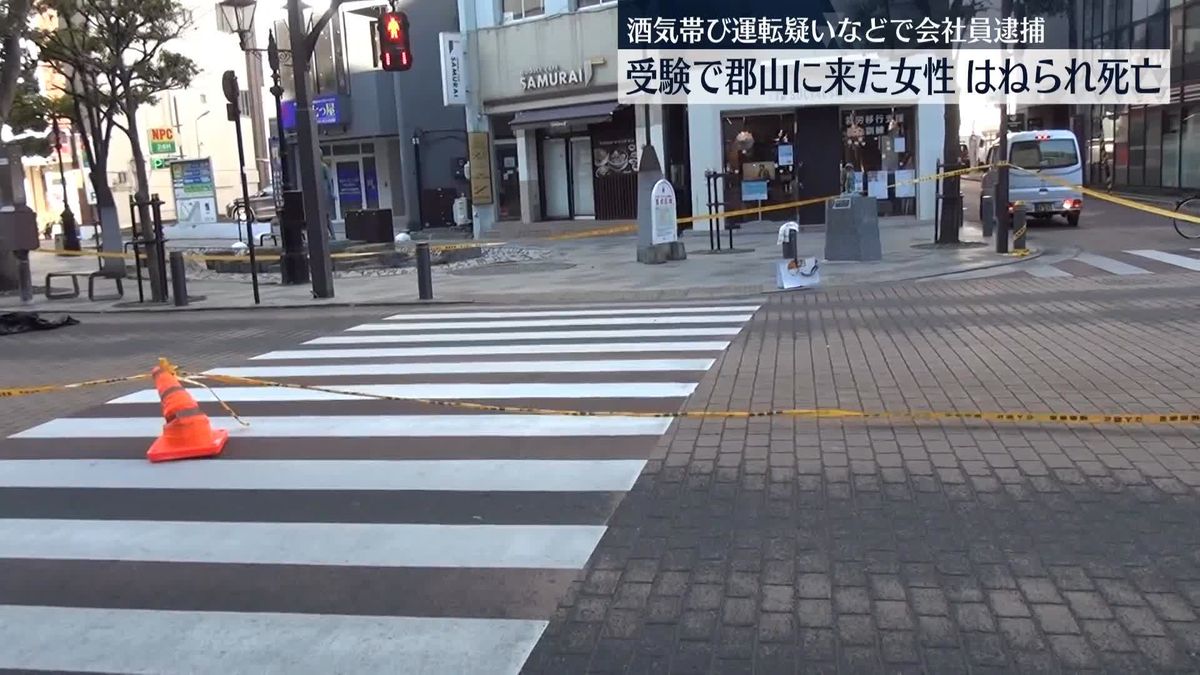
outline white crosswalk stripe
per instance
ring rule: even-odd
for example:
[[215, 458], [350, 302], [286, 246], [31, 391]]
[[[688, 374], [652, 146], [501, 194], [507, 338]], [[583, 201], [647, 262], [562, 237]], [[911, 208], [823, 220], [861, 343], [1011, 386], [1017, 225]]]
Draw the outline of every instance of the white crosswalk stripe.
[[1200, 259], [1154, 250], [1130, 250], [1128, 253], [1189, 270], [1196, 271], [1200, 271]]
[[[1025, 263], [1000, 266], [939, 277], [934, 280], [960, 280], [1023, 276], [1045, 279], [1064, 279], [1076, 277], [1107, 276], [1125, 277], [1189, 271], [1200, 271], [1200, 259], [1178, 253], [1154, 250], [1129, 250], [1105, 255], [1082, 252], [1071, 258], [1043, 262], [1039, 259]], [[1152, 261], [1158, 265], [1149, 264], [1144, 261]], [[1191, 250], [1200, 252], [1200, 247]], [[1086, 271], [1080, 265], [1086, 266]]]
[[1110, 273], [1118, 275], [1132, 275], [1151, 274], [1148, 270], [1105, 256], [1098, 255], [1084, 252], [1077, 255], [1075, 259], [1079, 261]]
[[[518, 673], [601, 538], [622, 495], [633, 489], [657, 440], [673, 422], [660, 414], [677, 410], [757, 311], [756, 303], [498, 308], [401, 313], [252, 358], [253, 364], [213, 368], [211, 374], [311, 383], [337, 392], [212, 382], [213, 390], [185, 386], [231, 440], [221, 458], [152, 465], [143, 456], [164, 425], [157, 390], [146, 389], [114, 398], [102, 406], [30, 427], [0, 442], [0, 577], [17, 581], [0, 585], [0, 669], [94, 672], [414, 673]], [[456, 400], [511, 408], [553, 408], [558, 414], [489, 411], [453, 406]], [[219, 410], [218, 399], [231, 405], [250, 426], [243, 426]], [[438, 408], [412, 399], [444, 401]]]

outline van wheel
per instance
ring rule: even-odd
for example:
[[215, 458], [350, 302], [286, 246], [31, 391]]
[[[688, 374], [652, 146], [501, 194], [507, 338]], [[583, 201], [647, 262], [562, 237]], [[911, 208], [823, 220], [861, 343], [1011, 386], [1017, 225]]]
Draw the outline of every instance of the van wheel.
[[1067, 224], [1071, 227], [1078, 227], [1079, 224], [1080, 214], [1077, 212], [1073, 213], [1066, 214], [1066, 218]]

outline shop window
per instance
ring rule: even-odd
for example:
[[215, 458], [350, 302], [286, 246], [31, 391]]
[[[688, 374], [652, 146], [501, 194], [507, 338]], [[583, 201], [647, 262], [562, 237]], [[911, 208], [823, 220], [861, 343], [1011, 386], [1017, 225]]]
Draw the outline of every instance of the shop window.
[[1127, 26], [1131, 23], [1131, 0], [1117, 0], [1116, 5], [1114, 24], [1116, 28]]
[[1143, 49], [1147, 47], [1148, 40], [1147, 37], [1147, 26], [1146, 22], [1141, 22], [1133, 26], [1132, 39], [1132, 48], [1137, 49]]
[[1188, 69], [1187, 76], [1190, 80], [1195, 75], [1200, 77], [1200, 68], [1195, 68], [1200, 65], [1200, 2], [1187, 8], [1183, 41], [1183, 57], [1185, 65]]
[[1116, 14], [1116, 0], [1104, 0], [1103, 23], [1103, 31], [1107, 33], [1112, 31], [1115, 28], [1114, 21]]
[[1145, 122], [1145, 166], [1144, 185], [1151, 187], [1159, 187], [1162, 170], [1162, 116], [1160, 108], [1147, 108]]
[[1172, 81], [1177, 81], [1182, 75], [1181, 71], [1183, 63], [1184, 35], [1184, 14], [1182, 8], [1173, 10], [1170, 14], [1171, 51]]
[[1124, 185], [1128, 184], [1129, 166], [1129, 120], [1128, 113], [1122, 112], [1117, 115], [1116, 124], [1116, 137], [1114, 147], [1114, 182], [1119, 185]]
[[614, 4], [617, 0], [578, 0], [577, 6], [581, 9], [606, 4]]
[[1129, 166], [1128, 185], [1139, 186], [1144, 185], [1144, 179], [1146, 151], [1145, 109], [1135, 109], [1130, 111], [1129, 118]]
[[1168, 29], [1166, 13], [1158, 13], [1151, 17], [1147, 22], [1147, 48], [1152, 49], [1164, 49], [1168, 48], [1167, 39]]
[[[723, 118], [724, 173], [723, 190], [726, 208], [746, 206], [768, 206], [796, 200], [794, 136], [796, 127], [795, 116], [791, 113], [729, 116]], [[753, 220], [758, 217], [753, 215], [736, 221]]]
[[1180, 136], [1181, 120], [1180, 109], [1176, 107], [1162, 109], [1162, 186], [1174, 188], [1180, 185], [1179, 165], [1180, 155]]
[[505, 21], [512, 21], [542, 15], [544, 12], [544, 0], [503, 0], [503, 17]]
[[[914, 196], [909, 182], [914, 178], [915, 135], [912, 131], [915, 120], [915, 108], [886, 108], [876, 109], [843, 110], [842, 115], [843, 159], [857, 170], [860, 189], [879, 201], [881, 216], [911, 212]], [[951, 158], [947, 161], [958, 163], [959, 158]], [[889, 188], [898, 182], [904, 185]]]
[[1200, 189], [1200, 104], [1190, 104], [1183, 109], [1181, 148], [1181, 160], [1180, 187], [1191, 189]]

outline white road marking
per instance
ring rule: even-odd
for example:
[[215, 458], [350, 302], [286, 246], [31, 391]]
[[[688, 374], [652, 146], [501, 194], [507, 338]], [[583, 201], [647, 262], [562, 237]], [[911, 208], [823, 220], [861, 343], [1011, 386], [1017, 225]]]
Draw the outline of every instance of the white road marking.
[[[718, 314], [712, 315], [671, 317], [652, 316], [588, 318], [477, 321], [460, 321], [413, 323], [395, 322], [375, 324], [364, 324], [350, 328], [349, 331], [385, 331], [466, 330], [506, 328], [541, 328], [581, 326], [605, 326], [634, 324], [641, 325], [656, 325], [667, 324], [680, 325], [726, 323], [744, 323], [752, 318], [752, 314]], [[536, 335], [532, 335], [531, 339], [536, 339]]]
[[1081, 253], [1074, 259], [1102, 270], [1118, 275], [1131, 275], [1152, 274], [1148, 270], [1107, 257], [1088, 253]]
[[438, 357], [488, 355], [527, 355], [668, 352], [722, 352], [731, 344], [727, 341], [689, 341], [681, 342], [580, 343], [562, 344], [494, 345], [391, 348], [282, 350], [255, 356], [250, 360], [301, 360], [314, 359], [371, 358]]
[[627, 372], [688, 372], [707, 371], [715, 362], [711, 359], [629, 359], [620, 360], [503, 361], [386, 363], [292, 366], [233, 367], [209, 369], [205, 374], [263, 378], [357, 376], [371, 375], [386, 376], [396, 375], [534, 373], [604, 373]]
[[[605, 436], [659, 436], [670, 426], [671, 419], [646, 417], [602, 417], [506, 414], [491, 415], [423, 415], [325, 416], [309, 415], [295, 416], [245, 417], [249, 427], [242, 427], [235, 420], [225, 417], [211, 418], [213, 427], [229, 430], [231, 438], [303, 438], [308, 437], [337, 438], [492, 437]], [[10, 437], [27, 439], [48, 438], [73, 439], [96, 438], [156, 438], [164, 427], [162, 417], [112, 417], [108, 418], [60, 418], [38, 425]]]
[[0, 605], [0, 668], [25, 670], [148, 673], [254, 673], [264, 675], [297, 675], [340, 673], [435, 675], [442, 672], [464, 675], [515, 674], [519, 671], [545, 629], [547, 621], [498, 619], [391, 617], [239, 612], [197, 612]]
[[715, 306], [668, 306], [647, 308], [643, 307], [576, 310], [502, 311], [458, 312], [401, 314], [385, 317], [387, 321], [466, 319], [499, 319], [512, 318], [612, 316], [623, 315], [657, 315], [700, 314], [726, 312], [753, 312], [759, 309], [761, 305], [717, 305]]
[[[172, 489], [219, 490], [369, 490], [548, 492], [613, 492], [630, 490], [644, 467], [645, 460], [527, 460], [523, 459], [477, 460], [249, 460], [154, 464], [141, 460], [0, 460], [0, 488]], [[453, 458], [455, 449], [447, 449], [446, 455]]]
[[1040, 278], [1055, 278], [1072, 277], [1073, 275], [1050, 265], [1041, 264], [1039, 265], [1032, 265], [1025, 269], [1032, 276]]
[[1195, 271], [1200, 271], [1200, 259], [1193, 258], [1154, 250], [1131, 250], [1125, 252], [1175, 266]]
[[581, 569], [604, 532], [605, 526], [571, 525], [452, 525], [430, 524], [197, 522], [104, 520], [0, 519], [0, 558], [142, 561], [242, 564], [401, 567], [443, 567]]
[[[357, 394], [415, 399], [450, 400], [548, 399], [636, 398], [687, 398], [697, 386], [691, 383], [659, 382], [640, 382], [619, 383], [604, 382], [600, 383], [563, 383], [413, 384], [323, 385], [336, 390], [340, 393], [265, 386], [241, 386], [221, 387], [214, 392], [205, 389], [188, 388], [196, 402], [214, 402], [218, 398], [230, 402], [362, 401], [375, 399]], [[160, 403], [160, 398], [156, 390], [143, 390], [111, 400], [109, 404]]]
[[490, 342], [546, 340], [595, 339], [626, 339], [643, 338], [731, 336], [737, 335], [741, 330], [740, 326], [726, 327], [693, 327], [689, 328], [567, 331], [509, 332], [483, 333], [478, 332], [445, 334], [441, 333], [391, 335], [377, 334], [321, 337], [307, 341], [305, 345], [363, 344], [376, 344], [395, 343], [404, 344], [446, 342]]

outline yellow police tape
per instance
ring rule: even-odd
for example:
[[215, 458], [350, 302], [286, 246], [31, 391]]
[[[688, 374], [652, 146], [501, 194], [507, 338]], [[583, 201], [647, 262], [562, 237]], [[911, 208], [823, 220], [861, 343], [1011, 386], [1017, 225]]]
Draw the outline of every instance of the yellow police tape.
[[[1108, 424], [1113, 425], [1200, 424], [1200, 413], [1042, 413], [1025, 411], [981, 412], [873, 412], [838, 409], [774, 409], [758, 411], [688, 411], [666, 412], [622, 411], [588, 411], [500, 405], [375, 394], [323, 386], [283, 382], [235, 376], [192, 373], [180, 370], [168, 360], [160, 359], [159, 364], [187, 382], [208, 389], [220, 405], [236, 419], [245, 423], [219, 396], [219, 390], [208, 387], [202, 380], [234, 385], [238, 384], [304, 390], [369, 399], [412, 403], [483, 412], [589, 417], [694, 418], [711, 419], [785, 417], [827, 419], [850, 419], [894, 421], [944, 421], [948, 420], [1066, 424]], [[148, 379], [150, 374], [129, 376], [67, 384], [12, 388], [0, 388], [0, 399]]]
[[[692, 224], [704, 221], [787, 210], [829, 202], [844, 196], [842, 193], [758, 207], [753, 207], [677, 219], [677, 225]], [[569, 240], [630, 233], [638, 229], [636, 222], [550, 236], [548, 240]], [[889, 184], [888, 188], [910, 185], [964, 175], [969, 173], [987, 170], [991, 165], [979, 165], [925, 176]]]
[[50, 393], [90, 387], [115, 384], [119, 383], [150, 379], [150, 375], [146, 374], [86, 381], [68, 384], [10, 388], [0, 388], [0, 398], [18, 397], [36, 394]]
[[[55, 248], [57, 249], [36, 249], [32, 252], [63, 256], [134, 259], [134, 252], [106, 252], [91, 250], [75, 251]], [[474, 248], [493, 248], [506, 245], [506, 242], [469, 242], [471, 243], [430, 244], [430, 251], [437, 252], [459, 250]], [[196, 254], [184, 253], [184, 259], [206, 262], [248, 262], [248, 254], [237, 255], [231, 254]], [[408, 245], [398, 245], [394, 247], [371, 251], [344, 252], [331, 254], [331, 258], [336, 260], [374, 257], [394, 253], [399, 249], [409, 249]], [[256, 254], [256, 261], [261, 262], [277, 261], [282, 257], [278, 254]], [[146, 254], [143, 250], [139, 257], [145, 260]]]

